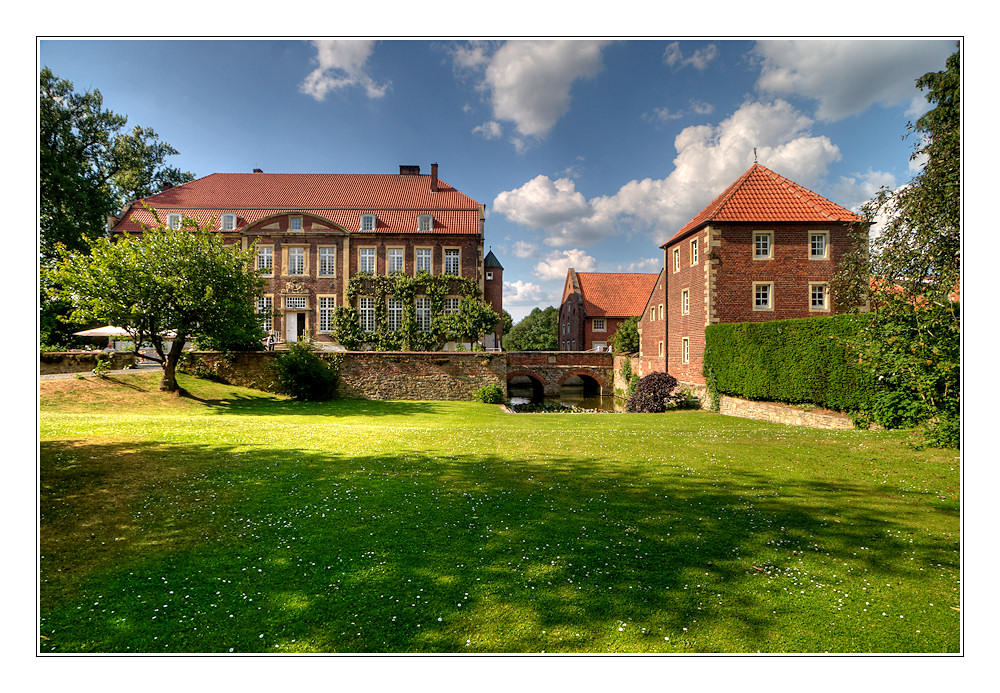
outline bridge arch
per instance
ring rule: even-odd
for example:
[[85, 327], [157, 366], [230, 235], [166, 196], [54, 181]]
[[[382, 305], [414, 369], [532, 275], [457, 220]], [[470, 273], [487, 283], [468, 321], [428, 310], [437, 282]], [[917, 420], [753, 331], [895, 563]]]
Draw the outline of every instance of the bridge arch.
[[546, 388], [544, 377], [530, 370], [523, 369], [507, 372], [508, 397], [527, 397], [531, 403], [543, 402]]
[[578, 394], [583, 397], [592, 397], [610, 394], [606, 389], [606, 383], [602, 375], [587, 369], [576, 369], [564, 374], [557, 382], [560, 394]]

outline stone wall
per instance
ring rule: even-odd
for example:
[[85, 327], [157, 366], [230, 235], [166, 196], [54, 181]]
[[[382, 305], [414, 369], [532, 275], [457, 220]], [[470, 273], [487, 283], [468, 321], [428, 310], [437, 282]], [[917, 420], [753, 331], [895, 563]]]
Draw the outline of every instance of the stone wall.
[[[722, 395], [719, 402], [719, 413], [725, 415], [784, 424], [801, 426], [820, 429], [851, 429], [855, 428], [852, 418], [847, 414], [819, 408], [801, 408], [797, 406], [773, 402], [754, 401]], [[700, 400], [703, 409], [711, 409], [712, 403], [707, 387], [682, 381], [680, 385]]]
[[84, 373], [92, 371], [95, 367], [99, 357], [103, 358], [110, 355], [112, 371], [135, 366], [135, 356], [126, 352], [114, 352], [94, 351], [92, 352], [41, 352], [39, 358], [39, 369], [40, 375], [46, 375], [66, 373]]

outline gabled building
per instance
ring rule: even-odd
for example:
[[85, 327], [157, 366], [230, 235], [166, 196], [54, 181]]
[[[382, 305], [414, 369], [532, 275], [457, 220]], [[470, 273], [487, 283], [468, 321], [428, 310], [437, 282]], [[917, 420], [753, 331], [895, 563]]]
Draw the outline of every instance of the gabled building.
[[597, 349], [606, 350], [621, 323], [630, 318], [639, 316], [649, 297], [657, 274], [623, 273], [592, 273], [576, 272], [574, 268], [569, 268], [559, 311], [559, 351], [586, 351]]
[[[665, 306], [665, 321], [658, 325], [651, 315], [644, 315], [640, 325], [643, 337], [640, 363], [643, 373], [665, 370], [682, 382], [705, 384], [702, 372], [705, 328], [715, 323], [748, 322], [830, 315], [847, 307], [838, 305], [829, 288], [838, 263], [851, 244], [850, 230], [865, 222], [860, 216], [756, 163], [661, 246], [665, 259], [664, 279], [649, 302]], [[662, 352], [651, 353], [654, 347], [644, 338], [656, 334], [664, 342]]]
[[[141, 233], [142, 224], [156, 224], [149, 207], [170, 227], [179, 228], [183, 217], [191, 216], [203, 224], [213, 224], [226, 241], [246, 249], [256, 243], [257, 265], [269, 284], [259, 308], [271, 316], [265, 325], [281, 341], [296, 341], [308, 332], [316, 341], [331, 342], [334, 308], [349, 304], [348, 280], [357, 274], [389, 275], [397, 272], [414, 277], [418, 271], [473, 279], [498, 315], [502, 310], [502, 268], [491, 253], [491, 268], [487, 271], [483, 252], [485, 207], [438, 178], [438, 165], [433, 163], [430, 175], [420, 173], [420, 166], [400, 166], [399, 174], [294, 174], [254, 172], [211, 174], [132, 203], [121, 215], [108, 221], [112, 233]], [[364, 329], [373, 329], [375, 316], [374, 298], [361, 296], [354, 300]], [[429, 324], [430, 301], [424, 296], [415, 298], [418, 324]], [[389, 297], [389, 322], [403, 313], [401, 302]], [[445, 311], [460, 309], [460, 298], [456, 296], [445, 299]], [[487, 347], [494, 346], [495, 336], [487, 335]]]

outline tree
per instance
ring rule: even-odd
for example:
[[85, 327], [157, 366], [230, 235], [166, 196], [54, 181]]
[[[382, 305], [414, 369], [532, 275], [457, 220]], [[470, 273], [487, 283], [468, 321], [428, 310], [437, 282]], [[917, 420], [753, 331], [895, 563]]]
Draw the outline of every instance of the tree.
[[862, 332], [856, 346], [886, 390], [872, 415], [878, 423], [891, 424], [905, 410], [907, 423], [924, 423], [931, 443], [957, 447], [960, 435], [960, 312], [955, 301], [961, 278], [961, 100], [960, 55], [958, 50], [946, 60], [945, 71], [929, 73], [915, 80], [918, 88], [927, 90], [926, 98], [933, 107], [908, 128], [917, 137], [911, 159], [924, 162], [919, 173], [907, 185], [895, 190], [883, 189], [862, 209], [869, 220], [885, 219], [869, 245], [865, 230], [858, 247], [840, 265], [833, 287], [841, 304], [868, 302], [874, 315], [870, 328]]
[[89, 240], [89, 253], [59, 248], [54, 266], [45, 273], [57, 289], [57, 296], [73, 304], [72, 319], [88, 321], [96, 320], [126, 329], [137, 353], [141, 345], [151, 343], [164, 372], [159, 389], [177, 393], [176, 366], [186, 344], [193, 340], [203, 347], [222, 349], [256, 349], [263, 335], [262, 317], [255, 312], [256, 299], [263, 293], [263, 281], [254, 267], [255, 251], [224, 245], [220, 236], [212, 231], [211, 225], [200, 226], [194, 219], [184, 218], [181, 229], [175, 232], [161, 225], [144, 229], [142, 236], [123, 235], [113, 240], [104, 238]]
[[543, 309], [535, 308], [526, 316], [512, 327], [504, 343], [505, 349], [509, 351], [558, 351], [558, 324], [559, 312], [558, 308], [550, 306]]
[[628, 355], [639, 351], [639, 338], [638, 327], [639, 317], [631, 317], [621, 323], [612, 338], [611, 343], [614, 353]]

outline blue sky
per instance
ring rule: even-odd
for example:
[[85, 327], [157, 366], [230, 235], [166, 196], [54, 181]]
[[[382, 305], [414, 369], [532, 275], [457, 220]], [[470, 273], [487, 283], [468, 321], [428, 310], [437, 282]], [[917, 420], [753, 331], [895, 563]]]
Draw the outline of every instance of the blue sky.
[[913, 81], [924, 72], [942, 70], [955, 40], [531, 40], [501, 41], [414, 40], [348, 41], [270, 40], [40, 40], [37, 61], [73, 83], [77, 91], [100, 89], [106, 107], [129, 117], [129, 124], [150, 127], [180, 152], [170, 163], [199, 176], [220, 172], [396, 172], [399, 164], [439, 165], [441, 178], [487, 206], [486, 241], [505, 267], [505, 307], [516, 320], [537, 306], [557, 305], [568, 266], [581, 271], [659, 271], [663, 258], [658, 246], [753, 163], [755, 146], [759, 162], [849, 208], [857, 208], [881, 186], [900, 186], [913, 175], [906, 125], [927, 106]]

